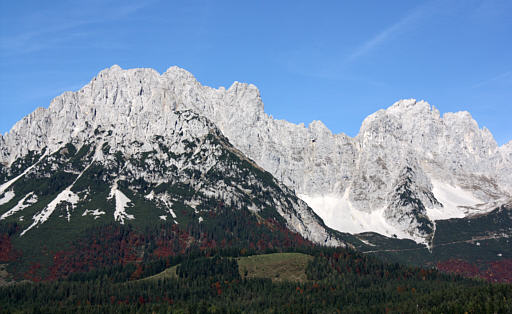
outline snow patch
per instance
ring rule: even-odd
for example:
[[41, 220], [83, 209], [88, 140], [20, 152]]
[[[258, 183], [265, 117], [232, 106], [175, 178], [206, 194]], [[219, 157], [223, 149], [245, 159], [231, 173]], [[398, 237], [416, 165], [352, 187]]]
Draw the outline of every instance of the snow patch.
[[106, 212], [102, 211], [98, 210], [100, 209], [96, 209], [94, 210], [85, 210], [82, 215], [82, 216], [86, 216], [89, 215], [94, 216], [94, 218], [95, 220], [99, 218], [101, 217], [99, 216], [106, 214]]
[[127, 196], [118, 189], [117, 180], [112, 187], [108, 199], [115, 198], [116, 210], [115, 208], [114, 217], [115, 221], [119, 221], [123, 225], [125, 219], [129, 220], [133, 220], [135, 217], [132, 215], [126, 213], [126, 209], [131, 201]]
[[356, 238], [365, 244], [369, 246], [374, 246], [376, 245], [366, 240], [361, 238]]
[[144, 198], [151, 201], [155, 198], [155, 194], [153, 190], [148, 194], [146, 196], [145, 194]]
[[203, 222], [205, 220], [201, 217], [198, 218], [199, 223]]
[[[41, 224], [47, 221], [58, 205], [62, 202], [66, 202], [71, 204], [72, 208], [78, 203], [79, 199], [78, 195], [77, 195], [70, 190], [72, 185], [67, 188], [58, 194], [56, 198], [49, 203], [42, 211], [35, 215], [33, 217], [34, 222], [25, 230], [19, 235], [22, 236], [28, 231], [37, 225], [41, 223]], [[68, 214], [67, 218], [70, 219], [69, 212], [68, 208]]]
[[255, 213], [259, 212], [259, 208], [254, 204], [252, 202], [250, 206], [248, 206], [248, 210], [254, 213]]
[[0, 195], [19, 179], [25, 175], [38, 164], [41, 160], [49, 154], [47, 153], [45, 153], [38, 161], [26, 169], [23, 173], [12, 179], [0, 185]]
[[20, 211], [30, 206], [38, 201], [37, 195], [36, 195], [32, 192], [28, 194], [17, 203], [17, 205], [5, 213], [1, 216], [0, 215], [0, 220], [2, 220], [6, 218], [15, 214], [15, 213]]
[[[49, 203], [42, 211], [35, 215], [33, 217], [34, 222], [26, 229], [20, 234], [20, 237], [38, 224], [43, 223], [49, 218], [54, 211], [58, 204], [62, 202], [67, 202], [71, 204], [73, 210], [80, 199], [76, 194], [71, 191], [72, 187], [89, 168], [93, 163], [92, 161], [77, 177], [70, 186], [58, 194], [56, 198]], [[67, 217], [69, 223], [70, 220], [70, 214], [69, 209], [70, 208], [66, 207], [67, 213]], [[41, 161], [45, 155], [37, 162]]]
[[15, 196], [15, 194], [12, 190], [7, 192], [6, 192], [2, 198], [0, 200], [0, 205], [6, 204], [7, 203], [12, 200]]
[[425, 243], [425, 239], [413, 236], [398, 229], [388, 223], [384, 217], [385, 206], [369, 213], [355, 209], [347, 198], [336, 195], [318, 195], [312, 196], [310, 195], [300, 194], [296, 195], [303, 200], [314, 210], [317, 215], [321, 217], [326, 225], [331, 228], [339, 231], [354, 234], [366, 232], [375, 232], [390, 237], [396, 237], [402, 239], [410, 239], [418, 243]]
[[427, 215], [432, 220], [439, 220], [455, 218], [463, 218], [472, 213], [479, 212], [481, 211], [475, 207], [485, 202], [475, 197], [472, 193], [457, 186], [455, 186], [439, 181], [432, 179], [433, 193], [436, 198], [444, 207], [427, 208]]
[[159, 198], [165, 205], [167, 208], [173, 219], [176, 219], [177, 217], [175, 213], [172, 209], [173, 202], [172, 204], [171, 199], [171, 197], [166, 193], [159, 197]]
[[163, 215], [158, 217], [161, 218], [159, 219], [166, 221], [167, 220], [167, 216]]
[[[202, 203], [200, 202], [202, 201], [193, 199], [189, 201], [187, 200], [185, 200], [184, 203], [185, 205], [189, 206], [195, 210], [196, 210], [196, 207]], [[197, 214], [197, 211], [196, 212]]]

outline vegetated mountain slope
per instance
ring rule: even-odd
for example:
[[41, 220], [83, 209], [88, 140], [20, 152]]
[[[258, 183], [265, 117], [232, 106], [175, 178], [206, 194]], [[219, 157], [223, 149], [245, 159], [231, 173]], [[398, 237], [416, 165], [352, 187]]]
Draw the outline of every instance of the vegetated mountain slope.
[[[295, 282], [303, 282], [307, 280], [306, 269], [309, 263], [314, 258], [308, 254], [293, 252], [295, 253], [277, 253], [237, 257], [236, 261], [238, 265], [238, 271], [241, 278], [249, 279], [254, 278], [266, 278], [270, 279], [274, 282], [284, 282], [288, 281]], [[146, 278], [140, 279], [146, 281], [155, 281], [167, 278], [179, 278], [178, 268], [180, 264], [170, 267], [159, 273]], [[208, 271], [207, 267], [201, 265], [204, 272]], [[207, 262], [216, 264], [218, 261], [209, 261]], [[200, 266], [196, 264], [192, 267]]]
[[[161, 75], [152, 69], [121, 70], [117, 65], [103, 71], [88, 84], [75, 93], [65, 93], [54, 100], [49, 109], [39, 109], [18, 123], [10, 132], [0, 139], [0, 160], [8, 165], [31, 150], [40, 151], [47, 146], [52, 151], [72, 138], [86, 139], [89, 121], [105, 126], [114, 125], [120, 130], [114, 145], [138, 140], [143, 143], [148, 134], [161, 134], [166, 128], [156, 121], [175, 110], [190, 109], [209, 118], [235, 146], [299, 195], [322, 217], [328, 226], [341, 231], [354, 233], [373, 231], [389, 236], [412, 239], [419, 243], [430, 244], [435, 230], [435, 220], [464, 217], [470, 214], [489, 211], [509, 200], [512, 187], [512, 143], [499, 147], [488, 130], [480, 128], [467, 112], [440, 114], [438, 110], [423, 101], [401, 100], [385, 110], [381, 110], [365, 119], [358, 135], [354, 139], [342, 134], [333, 134], [319, 121], [312, 122], [308, 127], [274, 119], [265, 113], [259, 92], [255, 86], [236, 82], [228, 89], [202, 86], [190, 73], [177, 67], [172, 67]], [[125, 145], [128, 152], [133, 149]]]
[[410, 240], [387, 238], [375, 233], [364, 233], [356, 235], [363, 244], [355, 244], [358, 250], [367, 254], [376, 255], [383, 260], [427, 267], [434, 267], [447, 272], [456, 273], [471, 277], [479, 277], [494, 282], [505, 282], [512, 283], [512, 203], [507, 203], [490, 212], [461, 218], [455, 218], [436, 221], [436, 234], [429, 249]]
[[[414, 312], [425, 313], [479, 313], [488, 312], [507, 313], [511, 312], [512, 285], [492, 284], [451, 275], [445, 275], [435, 270], [404, 266], [394, 263], [388, 264], [343, 248], [322, 248], [317, 247], [306, 251], [307, 254], [263, 255], [235, 258], [231, 255], [197, 256], [168, 259], [169, 271], [156, 277], [149, 277], [144, 280], [134, 280], [133, 275], [142, 273], [134, 266], [118, 267], [71, 276], [65, 280], [41, 283], [23, 283], [0, 288], [0, 303], [4, 312], [75, 312], [100, 313], [143, 312], [231, 313], [235, 312], [254, 313], [270, 312], [317, 313], [383, 313], [387, 312], [408, 313]], [[274, 273], [264, 271], [271, 267], [283, 269], [285, 280], [279, 280]]]
[[[128, 121], [108, 121], [101, 112], [109, 109], [105, 107], [99, 108], [85, 120], [77, 119], [69, 125], [62, 126], [60, 133], [65, 133], [77, 123], [82, 123], [83, 129], [62, 141], [54, 143], [50, 139], [43, 148], [32, 150], [0, 169], [3, 183], [1, 187], [0, 224], [3, 230], [2, 246], [12, 251], [1, 260], [17, 265], [13, 273], [21, 274], [30, 279], [57, 278], [61, 275], [78, 271], [98, 265], [107, 267], [106, 256], [110, 249], [87, 240], [91, 227], [116, 243], [120, 236], [129, 253], [119, 250], [121, 263], [139, 260], [148, 254], [156, 256], [182, 253], [195, 246], [207, 248], [247, 247], [262, 250], [296, 245], [308, 240], [325, 245], [344, 245], [338, 233], [327, 228], [311, 209], [288, 188], [237, 150], [209, 120], [191, 111], [169, 111], [164, 114], [149, 108], [138, 114], [125, 117]], [[56, 113], [45, 118], [46, 127], [51, 130], [56, 121], [48, 120], [62, 117], [57, 112], [71, 108], [51, 108]], [[143, 124], [144, 128], [132, 127], [129, 119], [141, 119], [153, 115], [154, 122]], [[151, 241], [145, 233], [146, 228], [157, 228], [164, 224], [162, 236], [157, 232]], [[136, 228], [127, 230], [134, 235], [125, 238], [115, 225], [126, 225]], [[81, 260], [69, 252], [88, 252], [92, 248], [96, 251]], [[32, 276], [28, 267], [34, 268], [38, 276]], [[71, 269], [59, 270], [66, 265], [76, 265]], [[47, 266], [48, 270], [40, 271], [41, 265]], [[81, 110], [80, 103], [73, 110]], [[36, 121], [28, 126], [38, 126]], [[172, 234], [170, 238], [165, 237], [165, 233]]]

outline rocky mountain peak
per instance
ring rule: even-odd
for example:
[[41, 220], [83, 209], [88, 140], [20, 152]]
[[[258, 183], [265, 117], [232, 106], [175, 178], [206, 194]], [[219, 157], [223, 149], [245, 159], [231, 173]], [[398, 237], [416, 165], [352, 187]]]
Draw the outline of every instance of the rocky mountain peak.
[[512, 141], [509, 142], [501, 146], [500, 149], [503, 153], [512, 157]]
[[116, 72], [124, 70], [119, 66], [120, 65], [115, 64], [113, 65], [109, 68], [108, 68], [103, 71], [116, 71]]
[[[390, 198], [404, 169], [410, 168], [414, 172], [415, 187], [422, 191], [417, 196], [427, 211], [436, 204], [421, 195], [433, 194], [435, 198], [446, 191], [439, 187], [446, 183], [457, 191], [464, 191], [472, 202], [495, 201], [510, 194], [512, 188], [511, 143], [499, 148], [488, 130], [480, 128], [468, 112], [440, 114], [438, 110], [426, 102], [413, 99], [400, 100], [388, 108], [376, 112], [364, 120], [359, 133], [355, 138], [334, 135], [321, 121], [313, 121], [308, 128], [281, 120], [275, 120], [265, 113], [259, 90], [254, 85], [235, 82], [227, 89], [203, 86], [189, 72], [178, 67], [171, 67], [162, 75], [151, 69], [136, 69], [124, 70], [117, 66], [102, 71], [79, 91], [65, 93], [55, 98], [47, 109], [39, 109], [18, 122], [9, 133], [0, 138], [0, 162], [10, 164], [30, 151], [41, 151], [46, 148], [53, 152], [69, 141], [81, 143], [94, 136], [97, 130], [112, 130], [112, 136], [109, 145], [128, 154], [133, 153], [131, 143], [135, 141], [144, 142], [156, 135], [166, 134], [175, 130], [175, 119], [171, 118], [176, 111], [190, 110], [211, 120], [229, 140], [232, 144], [287, 186], [311, 200], [310, 204], [318, 213], [330, 212], [326, 224], [335, 225], [328, 220], [341, 220], [354, 213], [372, 213], [388, 207], [386, 222], [395, 227], [408, 228], [403, 224], [396, 224], [397, 216], [388, 211], [406, 212], [412, 209], [400, 208], [400, 201], [390, 207]], [[407, 234], [422, 234], [413, 232], [402, 230]], [[327, 195], [330, 201], [324, 202]]]
[[[75, 176], [62, 191], [55, 190], [56, 195], [47, 195], [36, 190], [31, 191], [47, 198], [56, 197], [47, 205], [39, 204], [43, 209], [33, 216], [32, 223], [24, 229], [23, 234], [44, 224], [60, 208], [66, 207], [68, 222], [78, 203], [94, 201], [94, 185], [82, 191], [75, 186], [92, 165], [105, 168], [102, 186], [105, 190], [107, 203], [115, 201], [114, 219], [123, 223], [141, 216], [129, 212], [123, 214], [123, 208], [130, 207], [130, 199], [143, 197], [151, 191], [140, 190], [139, 186], [183, 185], [188, 188], [176, 187], [168, 189], [172, 196], [160, 195], [162, 205], [171, 206], [171, 198], [184, 198], [183, 205], [195, 209], [195, 202], [204, 202], [206, 208], [211, 208], [212, 199], [230, 204], [237, 208], [258, 212], [270, 208], [283, 218], [289, 228], [316, 242], [331, 245], [342, 245], [303, 201], [299, 200], [291, 190], [277, 181], [229, 143], [216, 125], [230, 125], [250, 114], [251, 124], [259, 118], [264, 109], [256, 86], [235, 82], [229, 90], [203, 87], [187, 71], [174, 67], [162, 75], [151, 69], [124, 70], [115, 66], [101, 72], [78, 92], [67, 92], [55, 98], [47, 109], [39, 109], [18, 122], [12, 130], [0, 139], [1, 176], [15, 181], [1, 182], [0, 199], [8, 203], [14, 196], [16, 202], [24, 202], [21, 183], [4, 195], [18, 181], [16, 164], [30, 156], [38, 156], [27, 161], [32, 166], [19, 175], [24, 178], [27, 173], [38, 178], [53, 178], [48, 169], [64, 172], [63, 176]], [[68, 160], [56, 163], [63, 156], [76, 154], [85, 158], [79, 165]], [[248, 187], [248, 181], [257, 182], [257, 191]], [[254, 171], [255, 177], [250, 179], [243, 171]], [[121, 192], [121, 186], [127, 187], [127, 180], [130, 191]], [[18, 211], [7, 208], [9, 215]], [[232, 178], [227, 179], [228, 172], [234, 173]], [[101, 212], [109, 212], [106, 206]]]
[[417, 114], [421, 113], [428, 114], [432, 112], [436, 112], [437, 110], [427, 102], [423, 100], [418, 101], [415, 99], [403, 99], [396, 102], [385, 110], [389, 113], [402, 114], [410, 114], [412, 113]]
[[198, 83], [194, 75], [188, 71], [184, 69], [177, 66], [170, 66], [162, 75], [162, 77], [164, 77], [172, 81], [178, 82], [179, 81], [183, 82], [187, 82], [191, 84], [196, 84]]
[[332, 137], [332, 133], [331, 131], [322, 121], [318, 120], [315, 120], [310, 123], [308, 127], [311, 132], [317, 136], [324, 138]]

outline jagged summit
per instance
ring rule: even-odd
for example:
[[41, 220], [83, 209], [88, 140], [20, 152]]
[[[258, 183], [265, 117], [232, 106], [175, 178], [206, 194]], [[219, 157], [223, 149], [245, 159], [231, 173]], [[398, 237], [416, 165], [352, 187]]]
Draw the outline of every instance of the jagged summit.
[[[259, 90], [252, 84], [234, 82], [228, 89], [203, 86], [189, 72], [178, 67], [170, 67], [163, 75], [152, 69], [136, 69], [124, 70], [117, 66], [102, 71], [79, 91], [66, 93], [55, 98], [47, 109], [39, 109], [18, 122], [9, 133], [0, 138], [0, 162], [9, 165], [32, 151], [56, 151], [69, 141], [81, 145], [98, 130], [112, 130], [110, 146], [128, 155], [137, 153], [131, 144], [136, 141], [144, 143], [156, 135], [166, 134], [175, 128], [171, 117], [175, 111], [190, 110], [211, 120], [229, 140], [232, 144], [287, 186], [295, 190], [325, 220], [326, 224], [339, 230], [353, 232], [378, 231], [384, 234], [410, 238], [426, 243], [431, 236], [427, 231], [417, 232], [420, 225], [429, 225], [440, 217], [449, 218], [484, 211], [478, 204], [498, 203], [511, 197], [512, 186], [511, 143], [498, 147], [491, 133], [485, 128], [481, 129], [468, 112], [440, 114], [439, 110], [424, 101], [411, 99], [401, 100], [386, 109], [380, 110], [365, 119], [357, 136], [335, 135], [320, 121], [314, 121], [306, 127], [281, 120], [275, 120], [265, 113]], [[413, 210], [410, 201], [406, 206], [393, 194], [407, 167], [411, 169], [417, 182], [406, 187], [420, 200], [430, 222], [425, 222], [425, 217], [407, 214]], [[427, 202], [431, 193], [438, 202]], [[403, 217], [409, 217], [413, 220], [406, 223]]]
[[176, 66], [171, 66], [161, 75], [163, 76], [171, 78], [175, 80], [181, 80], [191, 82], [197, 82], [197, 81], [194, 75], [188, 71], [180, 67]]
[[[161, 211], [160, 217], [173, 218], [177, 224], [181, 215], [173, 210], [186, 208], [198, 215], [200, 207], [206, 212], [212, 210], [212, 204], [221, 202], [239, 210], [245, 209], [255, 213], [264, 212], [267, 216], [274, 211], [283, 218], [288, 228], [315, 242], [330, 245], [343, 245], [304, 202], [296, 197], [294, 193], [233, 147], [209, 117], [199, 110], [207, 110], [220, 116], [227, 112], [216, 106], [220, 103], [232, 109], [235, 104], [247, 111], [256, 110], [261, 103], [258, 90], [252, 85], [236, 83], [228, 90], [203, 87], [185, 71], [175, 68], [162, 75], [151, 69], [124, 70], [114, 66], [101, 72], [77, 92], [67, 92], [55, 98], [47, 109], [39, 109], [18, 122], [9, 133], [0, 138], [0, 179], [0, 208], [5, 219], [18, 219], [22, 226], [22, 237], [49, 222], [65, 218], [69, 222], [77, 220], [77, 210], [83, 211], [84, 216], [93, 213], [104, 216], [114, 206], [113, 219], [122, 224], [141, 217], [140, 210], [152, 207], [140, 204], [142, 198]], [[45, 180], [49, 180], [50, 193], [36, 184]], [[55, 181], [64, 181], [66, 186], [54, 188]], [[238, 117], [221, 116], [230, 123]], [[90, 204], [103, 204], [93, 209]], [[84, 187], [83, 180], [91, 180]], [[37, 182], [32, 188], [31, 181]], [[164, 214], [170, 210], [171, 216]], [[203, 222], [206, 217], [199, 216]]]
[[111, 71], [119, 71], [123, 70], [119, 65], [115, 64], [113, 65], [108, 69]]
[[429, 112], [436, 109], [427, 102], [423, 100], [417, 101], [419, 100], [413, 99], [403, 99], [394, 103], [394, 104], [387, 108], [387, 111], [390, 112], [401, 113], [410, 111], [419, 112]]

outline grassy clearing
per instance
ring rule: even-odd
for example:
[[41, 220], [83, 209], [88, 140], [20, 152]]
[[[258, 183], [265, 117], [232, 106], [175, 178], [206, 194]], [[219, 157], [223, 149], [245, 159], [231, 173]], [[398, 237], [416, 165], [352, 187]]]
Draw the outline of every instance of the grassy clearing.
[[275, 253], [273, 254], [257, 255], [246, 257], [237, 258], [240, 274], [242, 278], [269, 278], [276, 282], [285, 281], [300, 281], [302, 282], [307, 280], [305, 270], [308, 262], [314, 258], [309, 255], [298, 253]]
[[176, 265], [166, 269], [160, 273], [157, 274], [152, 276], [141, 279], [141, 280], [146, 281], [146, 280], [150, 281], [153, 280], [157, 280], [167, 278], [178, 278], [176, 272], [178, 265]]
[[[268, 278], [275, 282], [290, 281], [297, 281], [302, 282], [307, 281], [305, 270], [307, 265], [313, 258], [312, 256], [300, 253], [276, 253], [272, 254], [257, 255], [237, 258], [241, 278]], [[166, 269], [160, 273], [140, 280], [156, 280], [166, 278], [177, 278], [176, 270], [178, 265]]]

